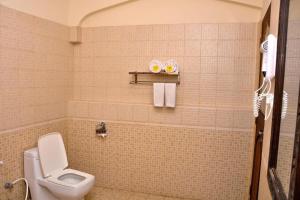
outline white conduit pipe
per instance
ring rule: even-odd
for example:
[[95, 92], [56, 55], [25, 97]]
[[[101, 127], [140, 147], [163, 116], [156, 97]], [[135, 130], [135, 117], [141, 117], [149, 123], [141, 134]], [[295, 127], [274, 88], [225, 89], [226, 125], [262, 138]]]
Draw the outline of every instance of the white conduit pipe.
[[13, 184], [14, 185], [20, 181], [24, 181], [26, 185], [26, 191], [25, 200], [27, 200], [28, 196], [29, 188], [28, 181], [24, 178], [21, 178], [17, 179], [11, 183], [6, 183], [5, 188], [7, 189], [11, 189], [13, 188]]

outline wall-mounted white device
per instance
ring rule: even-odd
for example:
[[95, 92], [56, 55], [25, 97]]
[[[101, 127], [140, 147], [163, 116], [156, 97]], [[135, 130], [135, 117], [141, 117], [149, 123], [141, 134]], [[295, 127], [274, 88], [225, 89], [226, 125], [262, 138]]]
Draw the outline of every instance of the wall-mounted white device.
[[270, 34], [269, 36], [268, 34], [267, 40], [266, 40], [261, 44], [261, 48], [260, 49], [263, 54], [262, 71], [264, 75], [267, 79], [271, 79], [275, 77], [276, 63], [277, 45], [277, 39], [274, 35]]
[[[265, 41], [261, 44], [260, 49], [260, 50], [263, 54], [262, 65], [262, 69], [261, 69], [264, 77], [263, 80], [262, 85], [254, 92], [253, 105], [253, 113], [256, 118], [259, 114], [259, 110], [261, 106], [263, 99], [266, 98], [265, 120], [267, 120], [272, 112], [273, 106], [274, 95], [270, 94], [271, 88], [271, 79], [275, 77], [276, 65], [277, 43], [277, 39], [274, 35], [270, 34]], [[287, 94], [288, 93], [284, 92], [283, 101], [282, 118], [284, 118], [286, 114], [287, 108]]]

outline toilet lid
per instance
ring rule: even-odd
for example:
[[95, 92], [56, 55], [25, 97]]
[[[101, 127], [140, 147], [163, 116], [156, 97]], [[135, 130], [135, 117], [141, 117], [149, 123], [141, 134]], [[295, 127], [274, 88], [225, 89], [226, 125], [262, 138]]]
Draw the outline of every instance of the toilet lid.
[[39, 152], [41, 165], [44, 176], [45, 177], [51, 176], [55, 171], [64, 169], [68, 166], [68, 162], [65, 148], [63, 140], [61, 134], [57, 132], [53, 132], [55, 133], [50, 133], [39, 138], [38, 143], [38, 150]]

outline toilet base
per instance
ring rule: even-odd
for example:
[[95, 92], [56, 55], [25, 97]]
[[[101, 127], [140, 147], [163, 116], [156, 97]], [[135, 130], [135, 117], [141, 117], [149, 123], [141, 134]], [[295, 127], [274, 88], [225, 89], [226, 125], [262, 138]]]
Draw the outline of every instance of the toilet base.
[[52, 195], [52, 193], [46, 188], [41, 186], [36, 182], [38, 181], [29, 181], [29, 186], [31, 194], [31, 199], [34, 200], [42, 200], [40, 199], [47, 200], [59, 200], [59, 199]]

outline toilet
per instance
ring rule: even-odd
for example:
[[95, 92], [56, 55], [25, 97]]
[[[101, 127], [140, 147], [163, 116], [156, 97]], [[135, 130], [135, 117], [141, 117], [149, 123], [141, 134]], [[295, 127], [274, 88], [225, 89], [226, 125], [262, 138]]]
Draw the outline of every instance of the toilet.
[[28, 181], [31, 194], [32, 200], [83, 200], [85, 195], [91, 190], [95, 182], [95, 177], [87, 173], [68, 168], [68, 162], [65, 148], [62, 137], [60, 133], [54, 132], [40, 137], [38, 141], [38, 148], [30, 149], [24, 152], [24, 169], [25, 177]]

